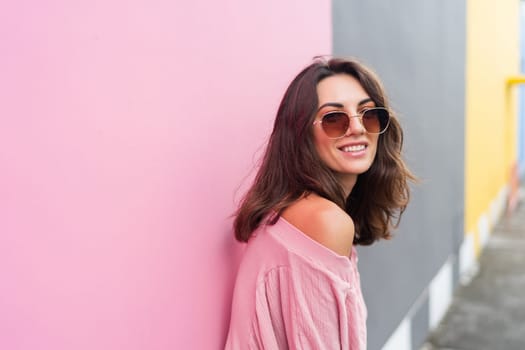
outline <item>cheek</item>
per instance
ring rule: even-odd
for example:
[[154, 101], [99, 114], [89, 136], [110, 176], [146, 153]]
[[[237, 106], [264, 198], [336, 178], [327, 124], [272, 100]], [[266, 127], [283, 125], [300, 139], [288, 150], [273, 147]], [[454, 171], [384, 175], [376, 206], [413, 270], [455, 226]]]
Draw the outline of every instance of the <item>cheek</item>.
[[333, 146], [330, 140], [323, 137], [314, 137], [313, 143], [314, 143], [315, 150], [319, 159], [326, 165], [329, 165], [331, 161], [332, 157], [332, 150]]
[[378, 146], [379, 143], [378, 136], [374, 136], [374, 137], [370, 139], [370, 143], [373, 149], [374, 155], [375, 156], [377, 154]]
[[323, 135], [320, 134], [320, 130], [315, 130], [313, 133], [313, 143], [319, 157], [323, 152], [323, 151], [326, 147], [326, 141], [323, 136]]

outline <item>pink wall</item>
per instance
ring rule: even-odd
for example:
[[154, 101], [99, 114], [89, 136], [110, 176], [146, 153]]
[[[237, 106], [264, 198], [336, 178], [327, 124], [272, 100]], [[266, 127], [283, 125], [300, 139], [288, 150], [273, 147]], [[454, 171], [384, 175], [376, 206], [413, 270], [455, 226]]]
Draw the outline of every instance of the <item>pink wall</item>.
[[224, 342], [229, 318], [229, 306], [234, 277], [241, 251], [233, 241], [229, 216], [234, 209], [234, 203], [248, 183], [246, 178], [269, 132], [280, 97], [291, 77], [315, 55], [331, 52], [330, 1], [255, 1], [232, 0], [217, 2], [123, 0], [41, 1], [25, 0], [0, 4], [0, 349], [128, 349], [219, 349]]

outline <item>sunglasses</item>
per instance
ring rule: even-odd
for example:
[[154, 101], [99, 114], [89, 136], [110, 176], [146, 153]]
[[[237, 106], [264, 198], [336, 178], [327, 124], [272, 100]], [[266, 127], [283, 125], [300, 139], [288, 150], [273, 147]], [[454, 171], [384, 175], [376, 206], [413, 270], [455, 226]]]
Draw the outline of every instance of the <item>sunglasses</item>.
[[350, 122], [351, 118], [357, 118], [368, 134], [381, 134], [385, 132], [389, 125], [390, 117], [388, 110], [382, 107], [375, 107], [373, 108], [365, 109], [357, 115], [352, 116], [343, 111], [332, 111], [323, 115], [321, 119], [314, 122], [313, 124], [321, 124], [324, 132], [329, 138], [336, 139], [344, 137], [347, 133], [350, 127]]

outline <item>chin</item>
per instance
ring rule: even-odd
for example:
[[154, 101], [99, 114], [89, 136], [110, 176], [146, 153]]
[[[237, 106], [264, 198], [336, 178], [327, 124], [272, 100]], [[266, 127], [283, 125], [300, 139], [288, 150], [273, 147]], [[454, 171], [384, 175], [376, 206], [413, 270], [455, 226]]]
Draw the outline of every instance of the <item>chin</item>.
[[370, 169], [371, 165], [365, 165], [363, 166], [359, 166], [348, 168], [343, 169], [342, 173], [348, 174], [359, 175], [360, 175], [366, 172]]

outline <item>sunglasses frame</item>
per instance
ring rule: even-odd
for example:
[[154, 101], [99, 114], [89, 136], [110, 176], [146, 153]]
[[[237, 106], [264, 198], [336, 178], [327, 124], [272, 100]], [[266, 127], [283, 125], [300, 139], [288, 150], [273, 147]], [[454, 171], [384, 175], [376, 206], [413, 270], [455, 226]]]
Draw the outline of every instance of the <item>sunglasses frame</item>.
[[[384, 107], [373, 107], [371, 108], [367, 108], [362, 111], [357, 115], [350, 115], [346, 112], [342, 110], [338, 110], [330, 111], [322, 115], [320, 119], [313, 122], [313, 125], [319, 124], [322, 126], [323, 121], [325, 116], [336, 113], [343, 113], [349, 118], [349, 122], [348, 127], [341, 136], [337, 137], [331, 137], [327, 135], [326, 136], [331, 139], [339, 139], [345, 137], [349, 131], [351, 122], [351, 118], [358, 118], [361, 126], [362, 126], [366, 133], [373, 135], [378, 135], [382, 134], [387, 130], [390, 123], [390, 113], [388, 109]], [[384, 129], [380, 132], [375, 133], [367, 131], [363, 123], [363, 115], [367, 112], [373, 110], [381, 110], [386, 111], [388, 116], [388, 120]], [[323, 127], [323, 131], [326, 135], [326, 132]]]

